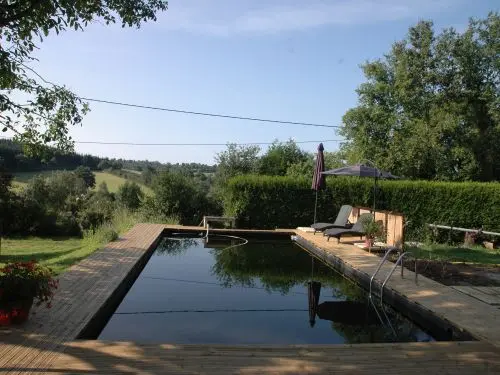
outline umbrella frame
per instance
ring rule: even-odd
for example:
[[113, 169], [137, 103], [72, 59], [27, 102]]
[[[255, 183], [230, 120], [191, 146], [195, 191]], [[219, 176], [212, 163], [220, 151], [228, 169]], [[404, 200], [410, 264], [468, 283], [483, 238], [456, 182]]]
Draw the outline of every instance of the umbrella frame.
[[[372, 161], [368, 160], [362, 160], [371, 164], [372, 164], [372, 166], [377, 172], [374, 177], [373, 196], [373, 211], [374, 213], [376, 208], [377, 190], [377, 182], [379, 178], [384, 178], [384, 172], [379, 169]], [[399, 178], [396, 176], [394, 176], [388, 172], [387, 171], [386, 176], [392, 176], [389, 178]], [[357, 163], [359, 164], [355, 164], [360, 166], [365, 165], [367, 164], [362, 164], [362, 162]], [[322, 172], [323, 175], [330, 175], [324, 173], [326, 172]], [[356, 177], [355, 174], [351, 176]], [[362, 177], [364, 176], [356, 176], [358, 177]], [[337, 175], [333, 174], [331, 174], [335, 176]], [[366, 177], [370, 177], [372, 176], [368, 176]]]

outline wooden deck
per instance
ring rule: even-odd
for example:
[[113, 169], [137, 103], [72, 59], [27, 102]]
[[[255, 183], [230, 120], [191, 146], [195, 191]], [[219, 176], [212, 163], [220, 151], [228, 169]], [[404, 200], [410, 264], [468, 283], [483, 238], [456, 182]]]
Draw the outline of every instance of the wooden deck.
[[56, 294], [51, 309], [47, 309], [43, 307], [33, 309], [34, 316], [20, 328], [0, 328], [0, 369], [10, 368], [14, 374], [16, 368], [38, 367], [54, 360], [64, 346], [64, 342], [76, 339], [81, 331], [90, 323], [91, 319], [110, 298], [115, 290], [120, 287], [129, 274], [148, 256], [147, 250], [152, 248], [164, 229], [163, 225], [139, 224], [122, 237], [73, 266], [59, 277], [59, 289]]
[[452, 286], [452, 288], [468, 295], [476, 299], [485, 303], [496, 307], [500, 309], [500, 287], [491, 287], [469, 286]]
[[[405, 276], [402, 280], [399, 272], [395, 272], [385, 287], [390, 291], [401, 295], [411, 302], [419, 305], [440, 317], [467, 331], [480, 340], [486, 341], [494, 345], [500, 345], [500, 310], [494, 306], [484, 303], [454, 288], [441, 284], [423, 276], [418, 275], [418, 284], [415, 284], [414, 273], [405, 269]], [[323, 258], [331, 263], [330, 257], [334, 257], [336, 261], [340, 261], [346, 266], [363, 273], [368, 277], [374, 273], [380, 261], [380, 257], [346, 243], [337, 244], [336, 238], [328, 241], [325, 236], [299, 232], [296, 234], [323, 251]], [[388, 261], [381, 269], [375, 280], [380, 284], [394, 265]]]
[[[36, 308], [29, 322], [20, 328], [0, 328], [0, 374], [40, 373], [57, 374], [71, 373], [88, 374], [117, 374], [121, 373], [170, 374], [306, 374], [332, 373], [351, 374], [365, 373], [376, 374], [421, 374], [423, 370], [428, 373], [479, 374], [500, 374], [500, 348], [492, 344], [498, 341], [498, 309], [451, 288], [440, 285], [422, 277], [418, 286], [410, 285], [411, 272], [405, 281], [395, 277], [390, 287], [452, 320], [458, 322], [484, 341], [464, 342], [313, 346], [250, 346], [178, 345], [165, 343], [161, 345], [143, 345], [136, 343], [77, 340], [80, 333], [112, 298], [116, 290], [122, 290], [128, 279], [140, 270], [164, 230], [203, 230], [203, 228], [139, 224], [124, 236], [72, 267], [60, 277], [60, 287], [53, 302], [53, 309]], [[368, 273], [378, 261], [378, 257], [351, 246], [328, 243], [321, 237], [304, 234], [306, 238], [329, 253]], [[290, 234], [295, 230], [261, 231], [235, 231], [250, 233], [275, 233]]]
[[453, 343], [438, 343], [374, 344], [323, 346], [235, 346], [197, 345], [142, 345], [126, 342], [115, 342], [83, 341], [68, 343], [61, 354], [52, 363], [34, 369], [27, 367], [24, 371], [34, 370], [39, 373], [54, 374], [68, 373], [77, 374], [243, 374], [251, 375], [274, 374], [292, 375], [315, 374], [411, 374], [420, 375], [424, 372], [428, 374], [500, 374], [500, 350], [481, 342]]

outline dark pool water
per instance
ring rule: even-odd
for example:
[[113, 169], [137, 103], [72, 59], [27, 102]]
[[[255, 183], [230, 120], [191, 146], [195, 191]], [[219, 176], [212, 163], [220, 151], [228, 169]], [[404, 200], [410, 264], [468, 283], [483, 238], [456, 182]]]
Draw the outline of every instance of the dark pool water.
[[[140, 275], [108, 322], [98, 338], [102, 340], [128, 340], [141, 342], [247, 344], [323, 344], [410, 341], [429, 341], [434, 339], [413, 324], [386, 306], [385, 310], [393, 329], [385, 321], [385, 317], [379, 306], [379, 313], [384, 320], [384, 325], [367, 302], [366, 293], [289, 240], [253, 240], [240, 247], [241, 240], [211, 235], [210, 241], [200, 238], [171, 237], [163, 239]], [[319, 294], [316, 304], [313, 298]]]

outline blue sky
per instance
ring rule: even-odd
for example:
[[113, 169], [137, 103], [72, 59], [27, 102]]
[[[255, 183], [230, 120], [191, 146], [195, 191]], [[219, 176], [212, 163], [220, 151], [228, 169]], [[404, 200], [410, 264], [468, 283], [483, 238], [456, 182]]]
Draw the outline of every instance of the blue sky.
[[[394, 42], [403, 38], [409, 26], [421, 19], [433, 19], [437, 29], [451, 26], [464, 30], [469, 17], [485, 17], [490, 10], [499, 9], [495, 1], [479, 0], [472, 3], [467, 0], [301, 0], [169, 0], [169, 11], [158, 16], [158, 22], [144, 25], [141, 29], [127, 29], [95, 23], [82, 32], [68, 32], [47, 38], [40, 46], [37, 56], [40, 60], [33, 67], [48, 80], [66, 85], [81, 96], [109, 100], [197, 111], [340, 125], [342, 115], [357, 102], [355, 89], [364, 79], [358, 64], [383, 56]], [[201, 117], [120, 107], [103, 104], [91, 103], [91, 109], [82, 126], [71, 130], [74, 140], [152, 143], [194, 143], [267, 142], [292, 138], [298, 141], [338, 139], [333, 129], [259, 123]], [[165, 162], [201, 162], [213, 164], [215, 153], [226, 148], [217, 146], [204, 147], [77, 145], [76, 151], [112, 157], [157, 160]], [[325, 143], [326, 152], [336, 150], [338, 143]], [[317, 144], [306, 144], [302, 148], [313, 152]]]

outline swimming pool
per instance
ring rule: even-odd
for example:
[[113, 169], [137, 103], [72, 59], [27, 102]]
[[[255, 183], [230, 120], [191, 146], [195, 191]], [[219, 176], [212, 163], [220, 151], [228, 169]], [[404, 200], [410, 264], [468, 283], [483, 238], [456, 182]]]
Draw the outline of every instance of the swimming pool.
[[102, 340], [207, 344], [325, 344], [409, 341], [433, 341], [433, 337], [390, 307], [376, 308], [368, 304], [365, 291], [312, 256], [289, 239], [251, 239], [246, 244], [241, 239], [212, 235], [208, 239], [197, 237], [171, 236], [163, 238], [146, 265], [98, 337]]

